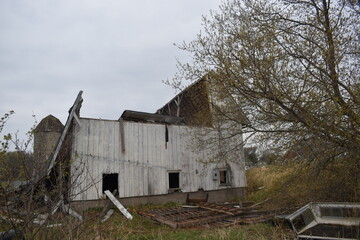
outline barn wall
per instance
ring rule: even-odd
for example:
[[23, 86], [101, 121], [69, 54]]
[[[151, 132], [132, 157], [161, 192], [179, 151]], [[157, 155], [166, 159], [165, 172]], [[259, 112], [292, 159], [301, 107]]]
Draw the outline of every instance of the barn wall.
[[[193, 152], [189, 146], [191, 128], [185, 126], [132, 122], [124, 121], [125, 152], [122, 152], [120, 132], [120, 121], [115, 121], [80, 118], [80, 126], [76, 125], [74, 131], [74, 140], [72, 154], [72, 200], [91, 200], [103, 198], [102, 187], [102, 174], [118, 173], [119, 198], [128, 197], [167, 194], [169, 184], [168, 171], [180, 171], [180, 187], [182, 192], [194, 192], [201, 188], [205, 190], [213, 190], [227, 188], [231, 186], [219, 186], [218, 182], [213, 180], [211, 172], [215, 165], [203, 165], [196, 160], [205, 155], [203, 151]], [[233, 179], [231, 187], [245, 187], [245, 179], [243, 165], [238, 165], [231, 168]], [[165, 142], [166, 126], [168, 130], [169, 142]]]

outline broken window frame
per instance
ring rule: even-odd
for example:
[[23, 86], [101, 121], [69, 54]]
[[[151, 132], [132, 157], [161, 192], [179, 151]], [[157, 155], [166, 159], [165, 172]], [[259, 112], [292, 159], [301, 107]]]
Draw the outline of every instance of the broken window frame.
[[[168, 172], [167, 170], [168, 186], [168, 191], [169, 193], [176, 192], [180, 192], [181, 190], [181, 170], [169, 170]], [[171, 187], [173, 188], [169, 187], [172, 185], [170, 181], [170, 174], [178, 174], [178, 186], [177, 188]]]
[[[231, 173], [230, 169], [226, 168], [221, 168], [223, 169], [218, 169], [218, 173], [219, 185], [222, 186], [227, 186], [231, 185]], [[222, 175], [222, 173], [225, 173], [225, 176]]]

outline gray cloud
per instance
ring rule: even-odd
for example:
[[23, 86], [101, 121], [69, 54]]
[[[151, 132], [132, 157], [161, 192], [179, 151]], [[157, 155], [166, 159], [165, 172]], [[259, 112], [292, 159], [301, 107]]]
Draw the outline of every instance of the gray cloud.
[[22, 0], [0, 1], [0, 115], [11, 109], [17, 113], [10, 119], [3, 133], [19, 131], [19, 136], [24, 139], [24, 133], [35, 123], [31, 115], [35, 114], [38, 121], [50, 113], [56, 116], [64, 123], [66, 121], [68, 109], [72, 104], [79, 90], [83, 90], [84, 103], [81, 112], [81, 116], [108, 119], [117, 119], [125, 109], [154, 112], [173, 97], [175, 91], [161, 82], [173, 77], [176, 71], [176, 58], [186, 59], [187, 55], [176, 48], [172, 44], [192, 40], [201, 28], [201, 16], [220, 5], [220, 0], [183, 0], [179, 1], [157, 0], [152, 1], [144, 0], [133, 1], [127, 0], [66, 0], [58, 1], [36, 0], [32, 1]]

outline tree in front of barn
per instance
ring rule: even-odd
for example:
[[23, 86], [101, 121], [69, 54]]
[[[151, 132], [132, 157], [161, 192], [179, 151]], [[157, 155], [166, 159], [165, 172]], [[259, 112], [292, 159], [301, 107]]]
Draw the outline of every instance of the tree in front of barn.
[[[47, 175], [44, 170], [44, 161], [40, 161], [34, 157], [31, 151], [34, 132], [37, 123], [36, 120], [34, 125], [28, 133], [26, 141], [21, 141], [17, 138], [17, 134], [4, 134], [0, 140], [0, 239], [7, 239], [11, 237], [15, 239], [56, 239], [66, 237], [80, 239], [87, 239], [89, 234], [88, 230], [84, 230], [86, 225], [84, 221], [79, 219], [82, 217], [70, 208], [69, 203], [74, 196], [66, 196], [68, 189], [73, 183], [69, 181], [67, 183], [63, 181], [69, 173], [65, 164], [55, 164], [55, 168], [59, 169], [60, 174], [56, 176]], [[0, 134], [3, 134], [3, 130], [6, 123], [14, 112], [10, 111], [9, 113], [5, 113], [0, 120]], [[84, 171], [84, 165], [79, 164], [79, 172]], [[15, 148], [15, 152], [10, 150]], [[78, 177], [75, 171], [75, 177]]]
[[297, 153], [293, 160], [305, 162], [315, 175], [335, 168], [346, 174], [334, 174], [340, 179], [332, 186], [337, 189], [338, 183], [345, 182], [341, 192], [344, 200], [359, 200], [360, 172], [360, 82], [359, 66], [360, 48], [360, 28], [359, 5], [356, 1], [336, 0], [290, 0], [274, 1], [237, 0], [224, 2], [218, 12], [211, 12], [210, 17], [204, 17], [203, 22], [204, 30], [198, 34], [192, 42], [180, 44], [180, 48], [192, 54], [192, 63], [179, 63], [179, 72], [172, 83], [177, 88], [184, 79], [196, 80], [206, 75], [213, 94], [220, 104], [212, 106], [220, 123], [213, 126], [226, 126], [227, 136], [222, 138], [230, 139], [243, 132], [236, 128], [244, 113], [252, 123], [246, 130], [254, 143], [261, 143], [268, 148], [276, 148], [278, 152], [284, 154], [289, 151]]

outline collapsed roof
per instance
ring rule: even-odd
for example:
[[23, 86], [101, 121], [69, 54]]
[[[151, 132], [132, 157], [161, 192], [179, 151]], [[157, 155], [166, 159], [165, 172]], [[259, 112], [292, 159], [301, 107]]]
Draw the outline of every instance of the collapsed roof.
[[134, 111], [129, 110], [125, 110], [121, 116], [121, 119], [128, 121], [143, 122], [163, 123], [168, 124], [183, 124], [184, 122], [184, 118], [182, 117], [176, 117], [165, 115], [150, 113]]

